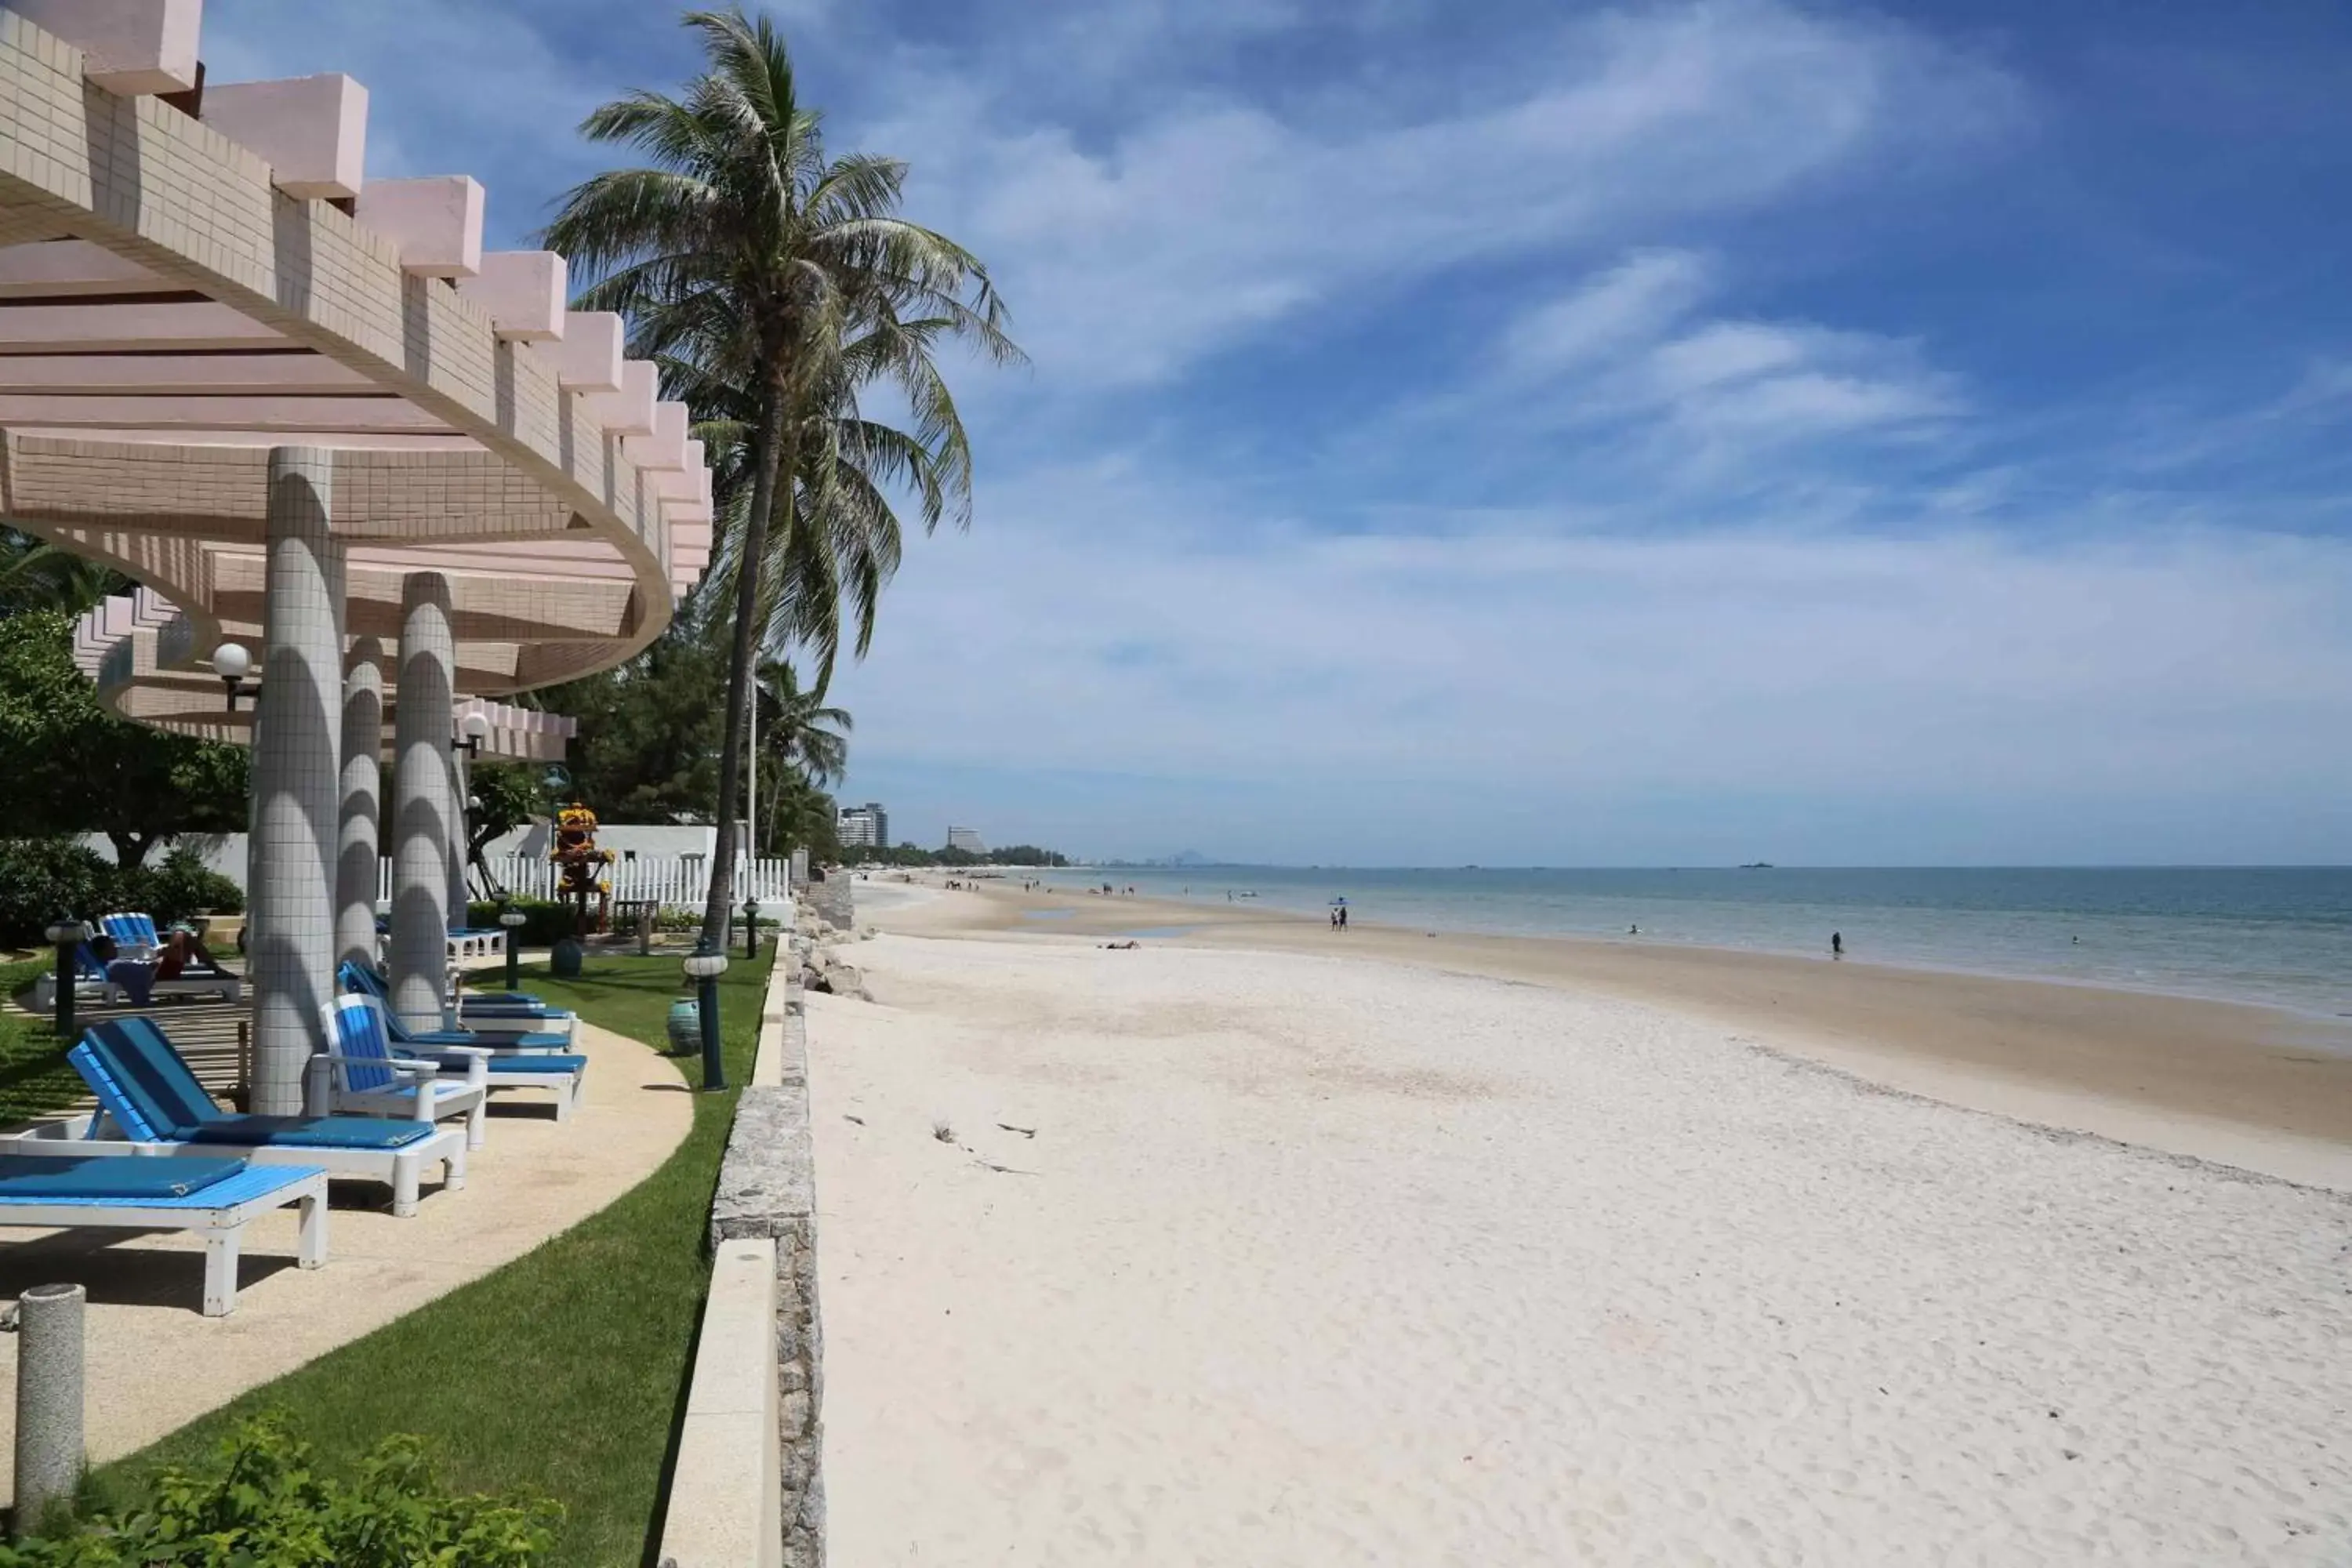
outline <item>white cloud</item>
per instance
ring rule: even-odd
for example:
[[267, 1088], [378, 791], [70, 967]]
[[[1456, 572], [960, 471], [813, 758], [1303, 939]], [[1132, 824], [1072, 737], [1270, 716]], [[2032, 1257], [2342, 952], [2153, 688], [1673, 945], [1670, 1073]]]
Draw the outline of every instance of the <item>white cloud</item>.
[[[1184, 777], [1288, 783], [1339, 776], [1373, 796], [1457, 779], [1570, 798], [1627, 790], [1881, 794], [1895, 801], [1971, 790], [2016, 800], [2053, 792], [2133, 802], [2189, 788], [2282, 805], [2326, 799], [2352, 759], [2352, 637], [2339, 613], [2352, 589], [2352, 542], [2170, 529], [2053, 543], [1971, 531], [1864, 539], [1777, 518], [1739, 534], [1633, 537], [1555, 531], [1318, 537], [1267, 527], [1241, 547], [1207, 546], [1129, 477], [1074, 471], [1038, 476], [995, 504], [984, 533], [926, 551], [908, 567], [875, 658], [841, 688], [860, 716], [860, 766], [949, 763], [1043, 771], [1097, 767]], [[1217, 505], [1212, 496], [1186, 495], [1183, 511]]]
[[1243, 101], [1195, 96], [1090, 141], [1066, 124], [1030, 119], [1024, 100], [934, 63], [903, 66], [866, 139], [912, 158], [919, 184], [912, 205], [992, 259], [1043, 370], [1060, 383], [1150, 383], [1304, 308], [1344, 300], [1360, 310], [1384, 291], [1465, 264], [1536, 252], [1622, 247], [1631, 236], [1750, 209], [1914, 141], [1976, 134], [2014, 110], [2014, 89], [2001, 77], [1928, 48], [1910, 35], [1759, 4], [1704, 4], [1592, 17], [1560, 29], [1454, 113], [1390, 121], [1367, 112], [1309, 122]]

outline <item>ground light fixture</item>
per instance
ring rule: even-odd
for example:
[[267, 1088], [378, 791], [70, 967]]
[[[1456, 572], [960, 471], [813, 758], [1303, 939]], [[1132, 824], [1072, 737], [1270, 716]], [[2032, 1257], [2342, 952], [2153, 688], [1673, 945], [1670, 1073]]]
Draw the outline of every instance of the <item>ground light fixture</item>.
[[45, 929], [44, 935], [56, 951], [54, 1030], [60, 1039], [71, 1037], [74, 1029], [76, 950], [89, 936], [89, 929], [84, 922], [63, 916]]
[[509, 900], [505, 903], [497, 918], [499, 925], [506, 931], [506, 988], [511, 994], [519, 984], [519, 931], [526, 922], [527, 917]]
[[703, 1055], [703, 1088], [707, 1090], [721, 1090], [727, 1088], [719, 1040], [718, 979], [729, 967], [729, 959], [723, 952], [714, 952], [707, 936], [698, 937], [694, 952], [683, 961], [684, 972], [698, 984], [697, 1007]]
[[239, 698], [256, 696], [259, 682], [247, 682], [253, 666], [252, 655], [244, 646], [232, 640], [217, 645], [211, 657], [211, 666], [226, 688], [227, 711], [236, 712]]

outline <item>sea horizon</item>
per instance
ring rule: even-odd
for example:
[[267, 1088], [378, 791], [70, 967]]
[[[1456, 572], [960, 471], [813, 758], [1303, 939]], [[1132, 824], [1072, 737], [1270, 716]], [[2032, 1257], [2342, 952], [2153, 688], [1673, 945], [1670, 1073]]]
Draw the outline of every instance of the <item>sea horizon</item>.
[[1352, 921], [1483, 934], [1565, 937], [1828, 957], [1832, 932], [1850, 960], [2257, 1005], [2334, 1021], [2352, 1016], [2352, 868], [2338, 866], [1437, 868], [1239, 865], [1111, 866], [1104, 863], [1044, 872], [1046, 887], [1081, 895], [1107, 880], [1145, 895], [1223, 908], [1230, 901], [1303, 914], [1321, 913], [1344, 898]]

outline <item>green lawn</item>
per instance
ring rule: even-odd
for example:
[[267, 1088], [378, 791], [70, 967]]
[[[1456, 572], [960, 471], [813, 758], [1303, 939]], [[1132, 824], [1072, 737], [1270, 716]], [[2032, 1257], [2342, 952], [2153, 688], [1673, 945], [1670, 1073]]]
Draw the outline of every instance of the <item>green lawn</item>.
[[[651, 1562], [650, 1532], [667, 1486], [670, 1447], [708, 1280], [707, 1219], [736, 1095], [697, 1095], [693, 1130], [670, 1161], [607, 1209], [506, 1267], [194, 1422], [149, 1448], [102, 1468], [93, 1481], [100, 1506], [129, 1497], [161, 1464], [193, 1460], [244, 1414], [274, 1405], [290, 1410], [327, 1466], [341, 1470], [390, 1432], [419, 1432], [433, 1441], [447, 1478], [462, 1491], [527, 1488], [560, 1500], [569, 1514], [553, 1563], [630, 1566]], [[677, 957], [594, 956], [571, 983], [527, 969], [525, 988], [603, 1026], [661, 1047], [667, 1007], [681, 992]], [[729, 1082], [749, 1081], [768, 963], [738, 961], [720, 983]], [[699, 1058], [678, 1059], [689, 1083], [700, 1080]]]
[[[63, 1058], [69, 1043], [57, 1039], [47, 1018], [32, 1018], [10, 1010], [0, 1010], [0, 1127], [44, 1116], [70, 1105], [84, 1094], [79, 1078]], [[46, 958], [0, 964], [0, 998], [13, 997], [31, 985], [43, 971], [54, 969], [54, 960]]]

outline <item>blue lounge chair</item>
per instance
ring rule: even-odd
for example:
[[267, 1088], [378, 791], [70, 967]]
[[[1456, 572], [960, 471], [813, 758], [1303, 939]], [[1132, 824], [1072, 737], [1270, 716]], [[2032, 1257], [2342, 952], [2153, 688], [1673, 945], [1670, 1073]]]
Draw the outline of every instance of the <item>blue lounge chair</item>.
[[[556, 1121], [566, 1121], [580, 1101], [589, 1059], [583, 1056], [549, 1052], [503, 1052], [478, 1046], [447, 1050], [424, 1050], [408, 1058], [433, 1064], [445, 1076], [493, 1089], [544, 1089], [555, 1093]], [[330, 1004], [332, 1028], [343, 1052], [356, 1058], [367, 1057], [389, 1064], [403, 1047], [399, 1042], [397, 1024], [383, 1003], [368, 994], [349, 994]]]
[[232, 1114], [215, 1105], [160, 1028], [150, 1018], [132, 1016], [96, 1024], [67, 1055], [100, 1102], [95, 1114], [47, 1122], [0, 1142], [0, 1152], [51, 1157], [79, 1154], [240, 1154], [255, 1164], [320, 1166], [332, 1173], [369, 1178], [391, 1184], [395, 1215], [415, 1214], [424, 1166], [439, 1162], [445, 1168], [444, 1190], [456, 1191], [465, 1185], [466, 1145], [462, 1131], [414, 1121], [391, 1121], [360, 1116], [289, 1117]]
[[344, 1113], [389, 1117], [432, 1125], [444, 1119], [464, 1118], [467, 1149], [482, 1148], [488, 1081], [483, 1066], [488, 1052], [469, 1053], [470, 1067], [446, 1073], [439, 1061], [401, 1058], [393, 1051], [381, 1021], [367, 1009], [382, 1007], [371, 998], [348, 994], [327, 1003], [322, 1009], [331, 1051], [312, 1057], [306, 1086], [306, 1110], [313, 1116]]
[[[562, 1036], [560, 1047], [534, 1044], [527, 1048], [568, 1048], [576, 1041], [577, 1017], [572, 1012], [550, 1006], [540, 999], [523, 993], [461, 994], [456, 1026], [490, 1037], [480, 1042], [494, 1048], [517, 1048], [517, 1037], [541, 1034]], [[390, 1006], [389, 985], [377, 971], [348, 959], [338, 968], [338, 984], [348, 993], [373, 996]]]
[[[137, 995], [137, 988], [118, 979], [113, 984], [132, 992], [136, 1005], [144, 1005], [151, 995], [215, 994], [233, 1002], [242, 998], [242, 978], [215, 965], [190, 965], [171, 978], [149, 978], [144, 982], [148, 995]], [[148, 974], [152, 976], [165, 942], [151, 915], [142, 912], [119, 912], [100, 916], [100, 928], [113, 941], [121, 959], [148, 965]]]
[[565, 1014], [562, 1029], [533, 1030], [526, 1028], [471, 1028], [476, 1020], [467, 1019], [467, 1027], [417, 1030], [404, 1025], [389, 1012], [389, 991], [379, 975], [361, 965], [348, 961], [339, 967], [339, 982], [347, 993], [372, 996], [385, 1004], [393, 1042], [413, 1056], [424, 1056], [436, 1049], [479, 1046], [498, 1052], [564, 1051], [571, 1046], [576, 1019]]
[[30, 1227], [117, 1227], [148, 1231], [180, 1229], [200, 1231], [206, 1245], [202, 1313], [224, 1317], [235, 1308], [241, 1231], [253, 1217], [289, 1204], [299, 1205], [299, 1266], [314, 1269], [325, 1263], [327, 1242], [327, 1171], [314, 1165], [249, 1166], [242, 1158], [129, 1159], [108, 1155], [48, 1156], [0, 1155], [0, 1225]]

